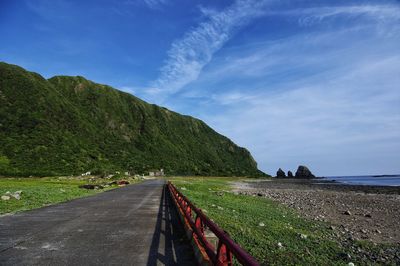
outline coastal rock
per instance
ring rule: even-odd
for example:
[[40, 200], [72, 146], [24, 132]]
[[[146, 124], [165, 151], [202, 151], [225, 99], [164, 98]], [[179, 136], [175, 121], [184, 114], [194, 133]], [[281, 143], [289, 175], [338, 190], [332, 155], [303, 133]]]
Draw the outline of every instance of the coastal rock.
[[79, 188], [88, 189], [103, 189], [104, 187], [100, 185], [86, 184], [84, 185], [80, 185]]
[[10, 196], [14, 197], [16, 200], [20, 200], [21, 198], [20, 194], [19, 193], [15, 193]]
[[285, 178], [286, 176], [285, 172], [280, 168], [279, 168], [276, 175], [277, 178]]
[[10, 196], [6, 195], [2, 195], [4, 196], [1, 196], [1, 200], [10, 200]]
[[292, 172], [290, 171], [288, 171], [288, 175], [287, 173], [288, 178], [293, 178], [294, 177]]
[[297, 170], [295, 176], [297, 178], [315, 178], [315, 177], [312, 173], [306, 166], [300, 165]]
[[126, 185], [130, 184], [129, 181], [124, 180], [120, 180], [119, 182], [118, 180], [118, 185]]
[[95, 185], [87, 184], [83, 185], [80, 185], [79, 188], [90, 189], [95, 189]]
[[307, 239], [308, 236], [304, 234], [298, 234], [301, 239]]

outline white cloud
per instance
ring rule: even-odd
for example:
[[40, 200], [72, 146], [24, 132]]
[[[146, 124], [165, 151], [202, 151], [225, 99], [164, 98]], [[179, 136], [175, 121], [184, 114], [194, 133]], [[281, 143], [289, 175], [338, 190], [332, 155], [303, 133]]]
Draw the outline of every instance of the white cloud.
[[299, 20], [300, 24], [307, 25], [318, 23], [325, 19], [332, 18], [338, 16], [344, 16], [342, 15], [353, 17], [355, 18], [360, 16], [364, 16], [377, 21], [383, 22], [389, 20], [400, 20], [400, 5], [354, 5], [352, 6], [341, 6], [329, 7], [307, 8], [290, 11], [287, 13], [291, 13], [294, 15], [302, 15], [303, 17]]
[[[400, 69], [400, 56], [390, 56], [364, 65], [359, 65], [345, 75], [338, 76], [333, 80], [328, 80], [310, 77], [300, 85], [289, 90], [274, 92], [267, 90], [255, 92], [225, 93], [213, 96], [216, 104], [228, 104], [232, 106], [217, 114], [201, 117], [222, 133], [232, 137], [234, 141], [250, 149], [262, 168], [270, 173], [274, 173], [278, 167], [295, 170], [296, 164], [308, 164], [319, 174], [378, 174], [379, 170], [393, 172], [397, 170], [393, 168], [400, 145], [400, 86], [400, 77], [398, 69]], [[377, 163], [364, 164], [369, 160]]]
[[[160, 71], [159, 77], [151, 83], [152, 90], [145, 92], [155, 97], [165, 97], [168, 95], [179, 91], [190, 83], [197, 80], [203, 69], [212, 59], [215, 52], [222, 48], [224, 44], [232, 38], [237, 31], [257, 17], [265, 15], [287, 15], [300, 17], [298, 22], [303, 25], [309, 25], [317, 23], [328, 18], [343, 15], [350, 17], [363, 16], [382, 22], [387, 20], [391, 21], [400, 19], [400, 6], [392, 5], [357, 5], [335, 6], [311, 7], [308, 8], [267, 10], [266, 5], [272, 1], [238, 0], [231, 6], [221, 11], [201, 6], [200, 9], [206, 20], [193, 29], [185, 33], [184, 37], [175, 41], [168, 52], [168, 58]], [[251, 64], [251, 61], [243, 61], [236, 64], [231, 64], [228, 68], [237, 68], [239, 64]], [[259, 69], [259, 71], [247, 71], [243, 68], [240, 68], [247, 73], [256, 75], [265, 69]], [[246, 58], [246, 60], [258, 60], [258, 55], [253, 58]], [[159, 0], [150, 0], [156, 2]]]
[[[242, 14], [233, 7], [244, 2], [239, 2], [227, 9], [219, 12], [202, 8], [202, 13], [208, 20], [189, 32], [181, 39], [175, 42], [170, 50], [168, 59], [159, 78], [153, 85], [153, 96], [178, 92], [168, 100], [171, 109], [199, 117], [215, 129], [251, 151], [262, 169], [273, 174], [278, 167], [294, 170], [298, 164], [307, 164], [318, 174], [338, 175], [343, 174], [371, 174], [394, 173], [398, 171], [398, 152], [400, 148], [400, 49], [398, 45], [400, 38], [399, 24], [400, 14], [398, 5], [383, 5], [333, 6], [314, 8], [266, 10], [265, 6], [252, 8]], [[318, 26], [307, 32], [293, 30], [290, 36], [280, 39], [249, 40], [241, 46], [226, 48], [214, 55], [235, 33], [253, 18], [262, 15], [286, 15], [296, 25]]]
[[311, 34], [301, 34], [278, 40], [253, 43], [231, 48], [220, 53], [204, 71], [196, 82], [187, 87], [187, 92], [180, 95], [197, 98], [202, 101], [207, 97], [210, 103], [199, 105], [202, 111], [196, 110], [198, 116], [220, 132], [251, 151], [262, 169], [273, 174], [279, 166], [292, 171], [299, 164], [307, 164], [318, 174], [338, 175], [343, 174], [378, 174], [383, 172], [392, 173], [398, 172], [398, 150], [400, 150], [400, 48], [397, 44], [400, 40], [400, 34], [393, 36], [380, 36], [376, 29], [379, 25], [361, 25], [351, 24], [345, 29], [315, 32]]
[[351, 17], [363, 16], [371, 18], [375, 20], [396, 20], [400, 19], [400, 5], [396, 4], [361, 4], [357, 5], [351, 4], [346, 5], [329, 5], [314, 7], [289, 8], [285, 5], [284, 8], [278, 8], [269, 10], [266, 15], [273, 16], [277, 15], [286, 16], [299, 16], [303, 17], [305, 24], [312, 23], [316, 23], [320, 22], [324, 19], [333, 17], [338, 16], [353, 16]]
[[159, 92], [168, 93], [177, 92], [189, 83], [197, 79], [203, 67], [211, 61], [213, 54], [221, 48], [234, 34], [238, 30], [248, 23], [251, 20], [261, 15], [264, 7], [268, 1], [250, 0], [238, 0], [231, 6], [219, 12], [206, 12], [202, 9], [203, 14], [207, 14], [207, 20], [201, 23], [196, 27], [185, 34], [183, 38], [178, 40], [173, 43], [171, 48], [168, 52], [168, 58], [161, 70], [159, 78], [153, 82], [152, 86], [159, 89]]

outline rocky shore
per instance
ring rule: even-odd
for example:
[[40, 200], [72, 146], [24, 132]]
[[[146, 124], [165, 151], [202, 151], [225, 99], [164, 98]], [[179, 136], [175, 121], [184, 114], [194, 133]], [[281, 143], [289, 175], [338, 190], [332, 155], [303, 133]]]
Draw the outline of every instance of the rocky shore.
[[[279, 179], [275, 178], [261, 182], [237, 182], [233, 184], [235, 193], [265, 197], [272, 199], [298, 211], [301, 215], [314, 220], [327, 222], [334, 235], [342, 240], [342, 244], [350, 246], [357, 253], [371, 261], [382, 263], [395, 261], [400, 264], [400, 187], [370, 186], [359, 186], [343, 185], [333, 182], [320, 179]], [[389, 244], [390, 248], [380, 251], [380, 254], [371, 254], [357, 247], [352, 246], [356, 240], [369, 240], [373, 245], [380, 244]]]

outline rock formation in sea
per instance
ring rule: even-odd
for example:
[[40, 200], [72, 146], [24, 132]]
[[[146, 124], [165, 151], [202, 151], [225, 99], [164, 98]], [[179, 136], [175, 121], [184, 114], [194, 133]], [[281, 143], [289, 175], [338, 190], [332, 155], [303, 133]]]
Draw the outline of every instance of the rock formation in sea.
[[300, 165], [297, 170], [295, 176], [297, 178], [315, 178], [315, 177], [312, 173], [306, 166]]
[[288, 178], [293, 178], [293, 173], [289, 170], [287, 174]]
[[285, 172], [280, 168], [279, 168], [276, 175], [277, 178], [285, 178], [286, 176]]

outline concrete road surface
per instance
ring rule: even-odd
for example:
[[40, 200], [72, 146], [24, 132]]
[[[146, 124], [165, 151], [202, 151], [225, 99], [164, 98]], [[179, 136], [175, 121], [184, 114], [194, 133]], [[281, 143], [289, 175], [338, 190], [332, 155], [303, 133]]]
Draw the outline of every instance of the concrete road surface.
[[0, 217], [0, 265], [195, 265], [192, 250], [185, 236], [169, 197], [163, 187], [165, 181], [159, 180], [149, 180], [140, 184], [132, 185], [64, 203], [42, 208], [13, 215]]

